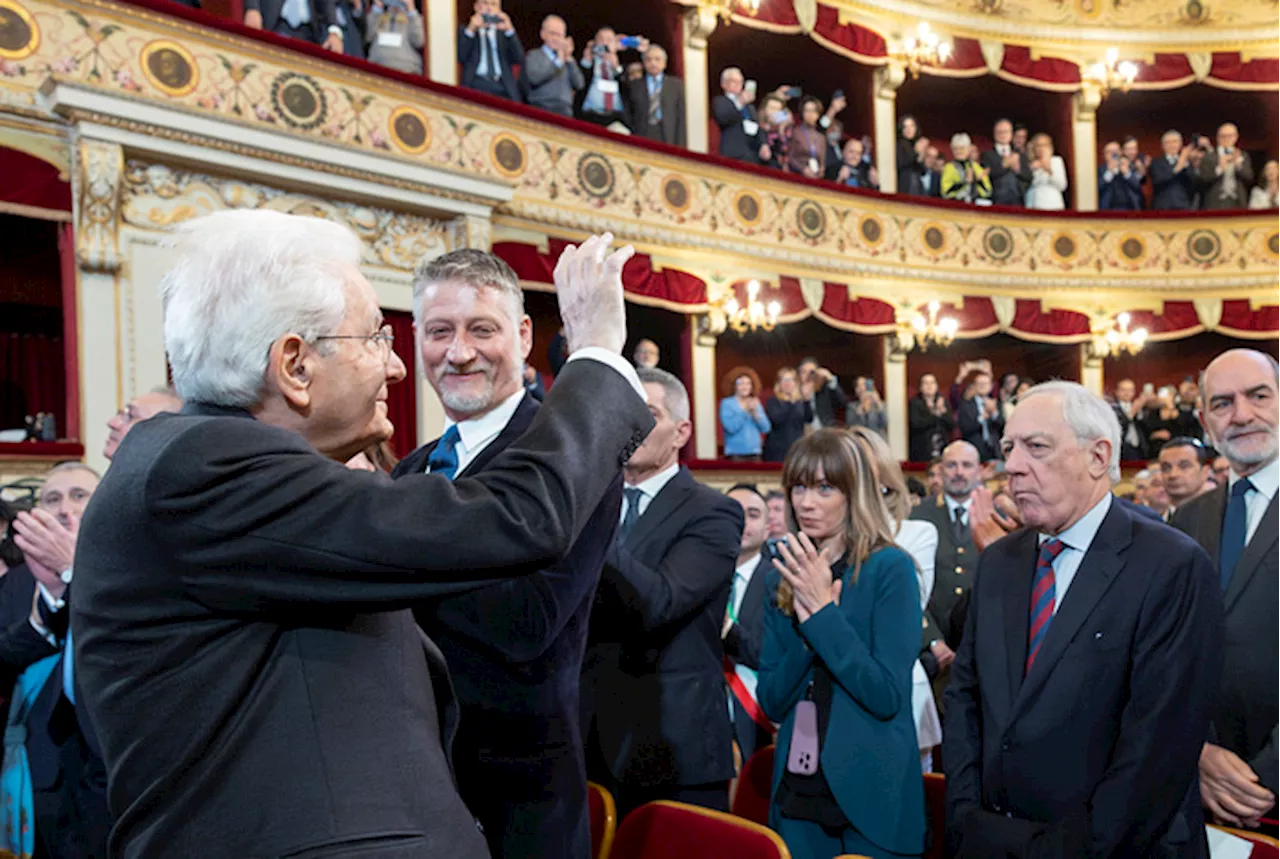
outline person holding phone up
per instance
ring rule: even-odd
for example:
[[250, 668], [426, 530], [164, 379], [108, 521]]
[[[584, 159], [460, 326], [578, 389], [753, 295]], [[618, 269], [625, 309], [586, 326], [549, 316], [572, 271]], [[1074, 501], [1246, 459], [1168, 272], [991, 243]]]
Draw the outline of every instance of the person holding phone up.
[[514, 101], [520, 100], [513, 68], [524, 63], [525, 53], [509, 16], [501, 9], [501, 0], [475, 0], [473, 13], [465, 26], [459, 28], [457, 43], [458, 62], [462, 65], [461, 86]]
[[618, 56], [618, 49], [634, 49], [643, 52], [649, 48], [648, 38], [619, 35], [611, 27], [601, 27], [584, 48], [580, 64], [584, 71], [591, 74], [579, 118], [605, 127], [624, 119], [624, 105], [619, 81], [623, 68]]

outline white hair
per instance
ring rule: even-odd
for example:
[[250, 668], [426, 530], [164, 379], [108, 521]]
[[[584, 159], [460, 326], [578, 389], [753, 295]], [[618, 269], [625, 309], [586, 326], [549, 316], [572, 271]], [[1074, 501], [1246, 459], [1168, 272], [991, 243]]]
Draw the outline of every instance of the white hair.
[[159, 285], [164, 307], [163, 334], [176, 390], [184, 401], [243, 408], [260, 402], [271, 345], [290, 332], [311, 343], [339, 328], [346, 309], [344, 265], [359, 265], [362, 243], [348, 228], [330, 221], [267, 210], [229, 210], [194, 219], [176, 228], [173, 243], [179, 257]]
[[651, 44], [649, 48], [645, 52], [645, 56], [655, 53], [660, 54], [664, 61], [668, 59], [667, 51], [661, 46], [656, 44]]
[[950, 142], [950, 147], [954, 155], [957, 150], [965, 150], [967, 154], [972, 145], [971, 137], [966, 133], [960, 131], [952, 136]]
[[740, 68], [736, 67], [728, 67], [721, 71], [720, 80], [720, 85], [723, 87], [727, 78], [732, 74], [735, 74], [741, 77], [743, 74]]
[[1060, 396], [1064, 419], [1074, 432], [1077, 440], [1081, 445], [1100, 439], [1108, 441], [1110, 445], [1108, 476], [1113, 484], [1118, 483], [1121, 477], [1120, 465], [1121, 429], [1114, 411], [1102, 398], [1092, 393], [1078, 383], [1058, 380], [1036, 384], [1019, 398], [1019, 406], [1034, 396], [1054, 394]]
[[1149, 479], [1152, 475], [1150, 469], [1143, 469], [1136, 473], [1134, 477], [1135, 481], [1138, 480]]

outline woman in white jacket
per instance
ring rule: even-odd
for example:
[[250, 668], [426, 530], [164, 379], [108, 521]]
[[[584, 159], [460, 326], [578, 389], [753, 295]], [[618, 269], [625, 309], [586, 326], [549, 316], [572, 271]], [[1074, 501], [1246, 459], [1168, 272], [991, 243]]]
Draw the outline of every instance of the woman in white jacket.
[[1048, 134], [1040, 133], [1034, 136], [1030, 142], [1029, 147], [1032, 157], [1031, 167], [1032, 181], [1025, 198], [1027, 208], [1042, 210], [1062, 210], [1066, 207], [1064, 193], [1068, 186], [1065, 164], [1062, 158], [1055, 154], [1052, 139]]
[[[911, 509], [910, 495], [899, 463], [882, 437], [877, 432], [856, 425], [848, 430], [866, 453], [876, 472], [887, 512], [894, 524], [895, 540], [898, 546], [909, 554], [915, 562], [922, 610], [926, 605], [933, 589], [935, 561], [939, 538], [936, 527], [929, 522], [907, 519]], [[923, 772], [932, 772], [932, 748], [941, 743], [941, 725], [931, 684], [918, 659], [913, 668], [912, 705]]]

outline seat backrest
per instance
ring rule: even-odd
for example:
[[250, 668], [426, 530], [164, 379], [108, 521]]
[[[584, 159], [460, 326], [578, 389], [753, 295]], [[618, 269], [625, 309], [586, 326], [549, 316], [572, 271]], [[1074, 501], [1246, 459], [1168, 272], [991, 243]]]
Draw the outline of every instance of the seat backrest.
[[945, 854], [946, 816], [945, 798], [946, 788], [945, 776], [933, 773], [924, 773], [924, 786], [927, 818], [930, 826], [930, 837], [928, 849], [924, 855], [925, 859], [943, 859]]
[[609, 791], [597, 783], [588, 782], [588, 789], [592, 859], [608, 859], [615, 836], [617, 825], [616, 807], [614, 799]]
[[646, 804], [632, 811], [623, 821], [618, 831], [610, 859], [671, 859], [675, 857], [691, 857], [695, 859], [790, 859], [790, 853], [781, 838], [768, 828], [732, 815], [682, 803], [663, 800]]
[[742, 767], [732, 805], [732, 813], [747, 820], [763, 825], [768, 825], [775, 746], [769, 745], [756, 751]]
[[1251, 842], [1253, 846], [1249, 859], [1280, 859], [1280, 841], [1269, 836], [1257, 832], [1212, 825], [1211, 828], [1218, 829], [1237, 837]]

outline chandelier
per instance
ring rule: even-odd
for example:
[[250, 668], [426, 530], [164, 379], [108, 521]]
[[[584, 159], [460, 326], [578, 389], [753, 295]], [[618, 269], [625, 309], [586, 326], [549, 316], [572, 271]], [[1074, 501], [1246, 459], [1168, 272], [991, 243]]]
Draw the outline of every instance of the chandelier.
[[1086, 83], [1095, 86], [1104, 97], [1111, 91], [1118, 89], [1127, 93], [1136, 79], [1138, 72], [1138, 65], [1131, 61], [1119, 61], [1119, 50], [1113, 47], [1106, 50], [1105, 59], [1082, 69], [1082, 77]]
[[905, 64], [913, 79], [917, 79], [923, 66], [934, 66], [945, 65], [952, 53], [952, 44], [942, 39], [927, 23], [922, 21], [918, 25], [914, 35], [905, 37], [891, 52], [892, 57]]
[[1130, 330], [1131, 318], [1129, 313], [1123, 312], [1116, 316], [1112, 325], [1094, 329], [1092, 334], [1091, 351], [1094, 358], [1117, 357], [1124, 353], [1135, 355], [1143, 349], [1149, 333], [1144, 327]]
[[927, 314], [916, 311], [908, 316], [900, 315], [897, 324], [895, 351], [904, 354], [918, 346], [921, 352], [926, 352], [931, 344], [943, 348], [949, 346], [954, 340], [959, 328], [958, 320], [950, 317], [938, 318], [941, 306], [937, 300], [927, 303]]
[[755, 17], [758, 13], [762, 0], [702, 0], [700, 6], [710, 9], [716, 13], [724, 24], [730, 24], [733, 14], [745, 14]]
[[781, 312], [781, 305], [777, 300], [770, 301], [766, 304], [759, 299], [761, 284], [756, 280], [749, 280], [746, 285], [746, 305], [740, 305], [737, 299], [732, 293], [722, 302], [720, 309], [725, 318], [726, 325], [740, 335], [760, 329], [771, 332], [778, 323]]

